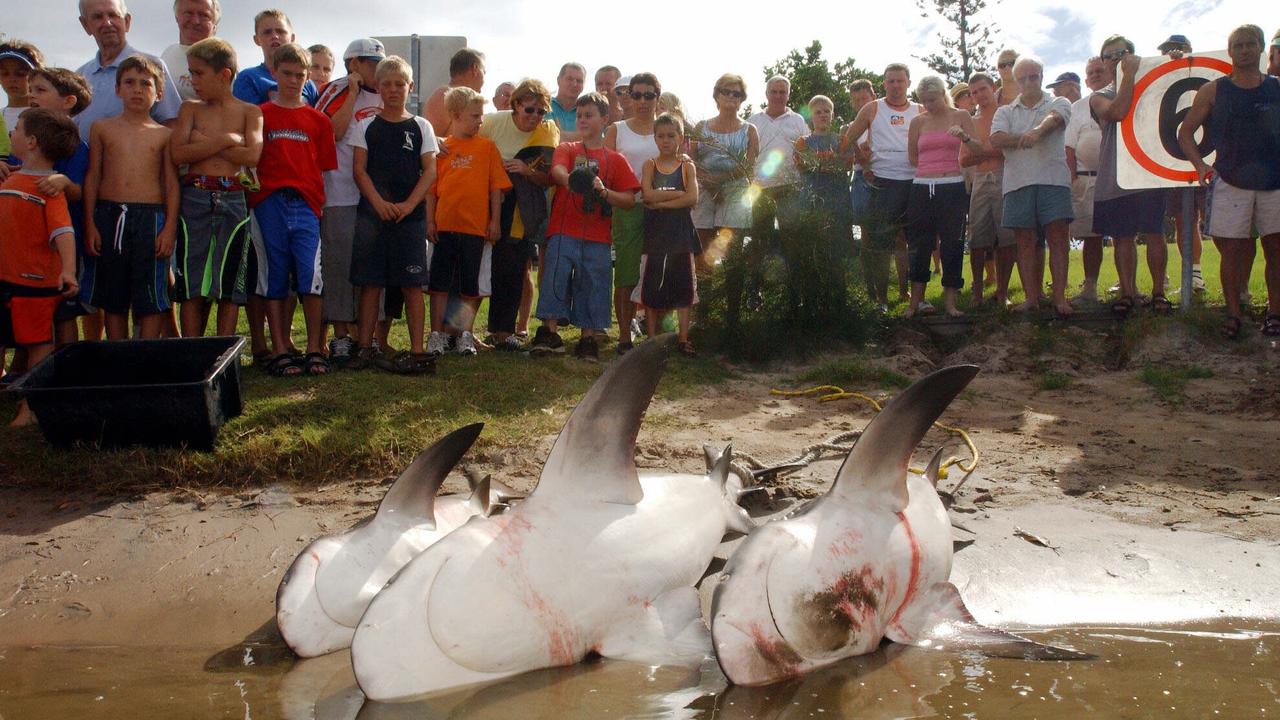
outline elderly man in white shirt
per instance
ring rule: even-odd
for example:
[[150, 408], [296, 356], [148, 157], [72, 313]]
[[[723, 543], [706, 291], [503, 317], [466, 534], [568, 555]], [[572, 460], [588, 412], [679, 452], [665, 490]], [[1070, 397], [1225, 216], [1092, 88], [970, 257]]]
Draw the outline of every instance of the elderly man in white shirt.
[[166, 48], [161, 55], [174, 81], [183, 100], [196, 100], [197, 96], [191, 82], [186, 52], [189, 47], [197, 42], [215, 36], [221, 13], [221, 6], [219, 0], [174, 0], [174, 15], [179, 31], [179, 42]]
[[998, 109], [992, 123], [991, 145], [1005, 153], [1003, 177], [1003, 225], [1014, 230], [1018, 248], [1019, 275], [1027, 297], [1015, 310], [1028, 311], [1037, 308], [1041, 294], [1041, 282], [1036, 271], [1035, 250], [1037, 226], [1044, 228], [1050, 256], [1049, 263], [1053, 286], [1053, 305], [1060, 316], [1070, 315], [1073, 310], [1065, 295], [1069, 246], [1068, 226], [1073, 218], [1071, 198], [1071, 175], [1066, 164], [1065, 129], [1071, 117], [1071, 105], [1065, 98], [1048, 96], [1043, 89], [1043, 64], [1033, 57], [1021, 57], [1014, 66], [1014, 77], [1020, 92], [1013, 102]]
[[748, 122], [756, 128], [759, 139], [759, 151], [755, 165], [755, 181], [761, 190], [752, 208], [751, 238], [771, 251], [777, 249], [779, 236], [777, 225], [783, 224], [778, 217], [780, 206], [785, 211], [789, 194], [798, 178], [794, 162], [795, 140], [809, 135], [809, 128], [803, 117], [788, 107], [790, 84], [787, 78], [775, 74], [766, 83], [766, 107], [748, 118]]
[[[1097, 301], [1097, 281], [1103, 257], [1102, 236], [1093, 229], [1093, 200], [1100, 154], [1101, 129], [1089, 110], [1089, 99], [1086, 95], [1073, 103], [1071, 117], [1065, 132], [1067, 165], [1072, 174], [1072, 202], [1074, 218], [1070, 226], [1070, 235], [1083, 243], [1084, 282], [1077, 299], [1092, 302]], [[1103, 89], [1111, 82], [1112, 76], [1101, 57], [1092, 57], [1086, 63], [1085, 85], [1093, 92]]]

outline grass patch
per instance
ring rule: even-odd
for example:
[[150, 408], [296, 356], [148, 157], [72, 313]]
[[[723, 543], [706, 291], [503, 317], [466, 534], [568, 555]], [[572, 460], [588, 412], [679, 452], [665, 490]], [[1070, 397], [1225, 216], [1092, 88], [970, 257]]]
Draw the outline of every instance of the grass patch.
[[[130, 492], [172, 487], [235, 488], [279, 482], [310, 486], [360, 477], [378, 477], [399, 472], [421, 450], [447, 432], [471, 422], [487, 423], [475, 448], [532, 446], [538, 438], [556, 431], [606, 364], [589, 364], [569, 357], [533, 358], [521, 354], [483, 353], [473, 358], [442, 357], [437, 376], [408, 378], [377, 371], [339, 372], [316, 378], [273, 378], [250, 366], [242, 367], [244, 414], [223, 426], [214, 453], [144, 448], [105, 449], [83, 445], [65, 449], [50, 447], [36, 428], [0, 431], [0, 485], [63, 488], [97, 488], [106, 492]], [[712, 358], [672, 356], [658, 391], [660, 398], [689, 397], [732, 376]], [[12, 397], [0, 400], [0, 422], [8, 422], [16, 410]], [[392, 344], [403, 348], [408, 340], [393, 331]], [[612, 344], [603, 351], [605, 361], [612, 357]], [[565, 335], [572, 345], [574, 332]]]
[[1038, 375], [1036, 382], [1038, 389], [1042, 391], [1050, 391], [1063, 389], [1067, 387], [1071, 384], [1071, 377], [1063, 373], [1052, 371], [1044, 371]]
[[861, 359], [853, 358], [828, 362], [802, 372], [788, 379], [789, 384], [802, 387], [817, 385], [836, 385], [848, 391], [854, 391], [869, 387], [905, 388], [911, 383], [911, 379], [895, 371], [875, 366]]
[[1188, 382], [1194, 379], [1205, 379], [1213, 377], [1213, 373], [1210, 369], [1194, 365], [1182, 367], [1163, 367], [1152, 365], [1146, 365], [1140, 372], [1139, 377], [1142, 382], [1150, 386], [1160, 399], [1171, 404], [1178, 405], [1186, 400], [1185, 390]]

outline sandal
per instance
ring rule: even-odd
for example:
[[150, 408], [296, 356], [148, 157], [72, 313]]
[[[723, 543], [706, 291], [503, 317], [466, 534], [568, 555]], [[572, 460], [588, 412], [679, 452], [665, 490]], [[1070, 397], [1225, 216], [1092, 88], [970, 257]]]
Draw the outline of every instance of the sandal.
[[275, 377], [287, 377], [299, 375], [303, 372], [303, 366], [300, 357], [287, 353], [283, 353], [276, 356], [266, 365], [266, 369], [269, 374]]
[[1261, 330], [1262, 334], [1267, 337], [1280, 337], [1280, 314], [1266, 314]]
[[311, 352], [305, 356], [302, 366], [305, 373], [309, 375], [326, 375], [331, 371], [331, 367], [327, 358], [321, 352]]
[[435, 374], [435, 356], [425, 353], [417, 354], [406, 351], [401, 351], [391, 355], [380, 355], [374, 360], [374, 364], [381, 369], [397, 374], [408, 375]]
[[256, 351], [252, 354], [252, 365], [265, 369], [275, 357], [270, 350], [264, 348], [264, 349]]
[[1120, 319], [1124, 319], [1132, 310], [1134, 306], [1134, 299], [1131, 297], [1121, 297], [1112, 302], [1110, 309], [1111, 313]]
[[1222, 327], [1222, 331], [1227, 340], [1236, 340], [1241, 332], [1242, 325], [1241, 318], [1237, 316], [1228, 316], [1225, 320]]
[[1151, 296], [1150, 303], [1151, 310], [1158, 315], [1166, 315], [1171, 313], [1173, 309], [1173, 304], [1162, 293]]

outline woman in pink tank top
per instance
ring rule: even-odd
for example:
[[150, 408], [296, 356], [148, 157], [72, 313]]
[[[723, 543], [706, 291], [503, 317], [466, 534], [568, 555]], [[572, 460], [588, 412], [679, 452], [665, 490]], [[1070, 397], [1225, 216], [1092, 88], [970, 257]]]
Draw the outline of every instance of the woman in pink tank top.
[[964, 314], [955, 306], [958, 292], [963, 286], [963, 231], [968, 202], [959, 156], [962, 145], [968, 143], [973, 150], [982, 147], [972, 136], [976, 130], [969, 114], [953, 107], [944, 81], [939, 76], [927, 76], [920, 81], [916, 92], [925, 110], [910, 122], [908, 138], [908, 160], [917, 169], [908, 200], [905, 232], [909, 253], [910, 302], [903, 316], [909, 318], [919, 310], [930, 275], [930, 260], [935, 248], [941, 245], [942, 275], [945, 313], [954, 318]]

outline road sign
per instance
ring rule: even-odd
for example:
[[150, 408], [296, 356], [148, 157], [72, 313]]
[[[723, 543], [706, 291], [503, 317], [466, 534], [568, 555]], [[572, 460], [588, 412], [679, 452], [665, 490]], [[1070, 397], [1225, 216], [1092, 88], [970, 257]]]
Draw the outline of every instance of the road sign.
[[[1178, 145], [1177, 132], [1199, 88], [1206, 83], [1231, 73], [1232, 64], [1225, 51], [1191, 54], [1175, 61], [1166, 56], [1143, 57], [1139, 65], [1129, 114], [1121, 121], [1119, 141], [1117, 145], [1117, 181], [1120, 187], [1128, 189], [1180, 187], [1196, 182], [1196, 173]], [[1213, 164], [1203, 127], [1196, 136], [1207, 163]]]

